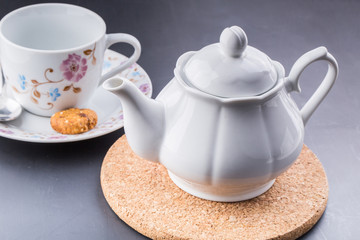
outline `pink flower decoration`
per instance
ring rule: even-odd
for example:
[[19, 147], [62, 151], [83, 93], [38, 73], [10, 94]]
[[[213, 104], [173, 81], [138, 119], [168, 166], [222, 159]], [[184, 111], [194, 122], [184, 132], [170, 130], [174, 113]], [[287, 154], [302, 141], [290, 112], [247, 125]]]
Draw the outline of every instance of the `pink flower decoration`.
[[65, 136], [51, 136], [47, 139], [64, 139], [67, 137]]
[[73, 82], [77, 82], [85, 76], [88, 67], [86, 58], [82, 58], [78, 55], [74, 53], [75, 54], [70, 54], [68, 55], [68, 59], [64, 60], [60, 66], [60, 70], [63, 71], [63, 77], [67, 80]]
[[9, 130], [0, 129], [1, 134], [2, 133], [9, 134], [13, 134], [15, 133]]
[[146, 83], [144, 84], [142, 84], [139, 88], [143, 93], [147, 93], [148, 92], [150, 88], [148, 84]]

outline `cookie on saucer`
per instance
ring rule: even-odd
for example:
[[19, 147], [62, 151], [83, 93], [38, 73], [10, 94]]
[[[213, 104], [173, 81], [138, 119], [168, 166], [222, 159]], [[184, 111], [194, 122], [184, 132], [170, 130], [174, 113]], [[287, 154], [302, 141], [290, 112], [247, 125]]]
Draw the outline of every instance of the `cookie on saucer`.
[[95, 111], [88, 109], [71, 108], [66, 110], [58, 112], [52, 115], [50, 122], [53, 129], [58, 132], [62, 134], [78, 134], [86, 132], [92, 129], [96, 126], [97, 122], [97, 115]]

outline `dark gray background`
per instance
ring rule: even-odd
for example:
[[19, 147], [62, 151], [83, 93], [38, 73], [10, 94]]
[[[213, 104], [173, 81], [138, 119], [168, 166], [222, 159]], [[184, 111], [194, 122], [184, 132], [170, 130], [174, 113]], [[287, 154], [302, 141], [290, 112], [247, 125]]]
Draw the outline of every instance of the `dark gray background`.
[[[83, 6], [101, 14], [108, 26], [108, 32], [127, 32], [137, 37], [141, 42], [143, 50], [139, 63], [148, 73], [152, 80], [155, 97], [173, 76], [173, 68], [178, 57], [185, 51], [196, 50], [208, 44], [216, 42], [223, 28], [234, 25], [239, 25], [246, 31], [250, 45], [255, 46], [283, 64], [288, 73], [295, 60], [307, 51], [324, 44], [337, 59], [340, 67], [339, 77], [331, 92], [313, 116], [306, 127], [305, 143], [315, 152], [323, 164], [327, 174], [330, 187], [329, 201], [325, 213], [318, 223], [303, 239], [359, 239], [360, 207], [360, 176], [359, 172], [360, 162], [360, 81], [359, 77], [360, 65], [360, 2], [350, 1], [244, 1], [142, 1], [138, 0], [118, 1], [80, 1], [67, 1]], [[99, 181], [101, 163], [109, 147], [123, 134], [123, 129], [105, 136], [81, 142], [61, 144], [35, 144], [0, 138], [0, 239], [147, 239], [122, 222], [112, 211], [103, 197]], [[315, 63], [305, 71], [301, 80], [302, 93], [293, 95], [299, 106], [303, 105], [320, 82], [326, 71], [326, 63]], [[0, 17], [17, 8], [38, 1], [8, 1], [0, 0]], [[128, 55], [133, 51], [127, 46], [117, 45], [112, 48]]]

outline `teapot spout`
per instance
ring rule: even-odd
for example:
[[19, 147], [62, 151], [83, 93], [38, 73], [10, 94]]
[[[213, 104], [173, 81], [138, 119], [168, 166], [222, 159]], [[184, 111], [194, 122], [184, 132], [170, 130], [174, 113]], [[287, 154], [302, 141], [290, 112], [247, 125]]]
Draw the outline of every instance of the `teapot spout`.
[[163, 136], [164, 128], [164, 110], [163, 104], [153, 99], [146, 97], [135, 85], [125, 78], [115, 77], [107, 80], [103, 83], [103, 88], [113, 93], [119, 97], [124, 111], [124, 127], [128, 142], [133, 151], [139, 156], [148, 160], [154, 161], [158, 161], [159, 157], [159, 151]]

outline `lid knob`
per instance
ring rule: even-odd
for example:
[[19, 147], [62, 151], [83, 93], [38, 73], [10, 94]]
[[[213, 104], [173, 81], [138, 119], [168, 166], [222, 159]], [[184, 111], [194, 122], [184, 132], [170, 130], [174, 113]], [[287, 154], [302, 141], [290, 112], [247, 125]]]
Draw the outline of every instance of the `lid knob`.
[[232, 27], [224, 29], [220, 37], [220, 44], [222, 49], [226, 55], [236, 58], [240, 57], [246, 47], [248, 42], [247, 37], [245, 33], [240, 27], [236, 26], [232, 26]]

